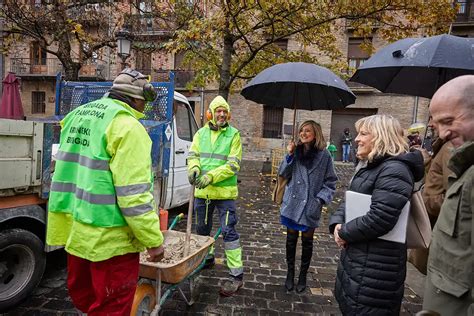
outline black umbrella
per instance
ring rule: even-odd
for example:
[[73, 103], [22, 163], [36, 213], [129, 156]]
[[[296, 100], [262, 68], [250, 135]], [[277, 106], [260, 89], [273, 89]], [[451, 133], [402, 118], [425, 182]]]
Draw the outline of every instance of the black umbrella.
[[383, 92], [389, 92], [431, 98], [435, 92], [441, 85], [458, 76], [469, 74], [474, 74], [474, 38], [464, 38], [445, 34], [436, 36], [423, 38], [409, 38], [397, 41], [381, 49], [372, 56], [360, 66], [350, 80], [374, 87]]
[[356, 97], [348, 87], [343, 80], [328, 69], [314, 64], [299, 62], [291, 62], [272, 66], [262, 71], [247, 84], [243, 89], [241, 93], [246, 99], [265, 105], [295, 109], [295, 113], [293, 123], [295, 129], [296, 109], [309, 110], [330, 110], [343, 108], [355, 102]]

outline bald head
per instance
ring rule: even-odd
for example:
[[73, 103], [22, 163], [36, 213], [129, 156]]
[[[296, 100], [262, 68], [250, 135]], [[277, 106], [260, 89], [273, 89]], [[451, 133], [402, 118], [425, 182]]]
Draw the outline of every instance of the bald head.
[[460, 100], [459, 105], [470, 109], [474, 109], [474, 75], [466, 75], [464, 76], [457, 77], [449, 81], [440, 87], [433, 96], [432, 101], [436, 98], [455, 98]]
[[451, 140], [455, 147], [461, 146], [464, 142], [474, 140], [474, 75], [467, 75], [461, 76], [451, 80], [439, 88], [434, 95], [430, 104], [430, 111], [433, 121], [434, 127], [438, 130], [440, 137], [447, 140]]

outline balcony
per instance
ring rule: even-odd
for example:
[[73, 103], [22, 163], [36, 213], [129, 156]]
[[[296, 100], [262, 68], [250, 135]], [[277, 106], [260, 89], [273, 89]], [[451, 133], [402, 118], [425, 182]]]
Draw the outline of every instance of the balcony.
[[133, 18], [134, 19], [133, 30], [134, 36], [137, 38], [148, 37], [152, 36], [157, 37], [167, 37], [171, 36], [172, 32], [168, 29], [166, 29], [155, 21], [151, 14], [145, 14], [143, 15], [134, 15]]
[[175, 86], [177, 88], [185, 88], [187, 83], [194, 79], [194, 71], [188, 70], [177, 70], [169, 69], [171, 70], [157, 69], [152, 69], [149, 68], [145, 69], [136, 69], [140, 72], [145, 75], [151, 75], [151, 81], [160, 82], [165, 82], [169, 80], [169, 73], [170, 71], [174, 72]]
[[[10, 58], [10, 67], [9, 71], [16, 73], [18, 76], [27, 77], [55, 77], [57, 73], [63, 71], [63, 67], [60, 61], [55, 58], [47, 58], [39, 60], [33, 60], [29, 58]], [[95, 60], [97, 61], [86, 61], [79, 72], [79, 77], [105, 80], [105, 71], [106, 65], [104, 61]]]
[[55, 76], [58, 72], [62, 71], [62, 65], [58, 59], [54, 58], [47, 58], [39, 60], [33, 60], [29, 58], [10, 58], [10, 71], [15, 73], [19, 76]]

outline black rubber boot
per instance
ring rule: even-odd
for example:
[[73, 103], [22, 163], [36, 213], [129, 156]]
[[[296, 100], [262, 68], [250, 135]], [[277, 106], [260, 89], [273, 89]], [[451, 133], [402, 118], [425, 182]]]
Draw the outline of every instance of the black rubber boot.
[[301, 266], [298, 283], [296, 287], [296, 292], [299, 293], [303, 292], [306, 289], [307, 273], [311, 263], [312, 254], [313, 250], [313, 237], [308, 237], [302, 236], [302, 247]]
[[285, 287], [288, 291], [292, 291], [294, 287], [295, 264], [295, 259], [297, 242], [298, 238], [298, 233], [294, 234], [287, 233], [286, 246], [287, 273], [287, 275], [285, 283]]

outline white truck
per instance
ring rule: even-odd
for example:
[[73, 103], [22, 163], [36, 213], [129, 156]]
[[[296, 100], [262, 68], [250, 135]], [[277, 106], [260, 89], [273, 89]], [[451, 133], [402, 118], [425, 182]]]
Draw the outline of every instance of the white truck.
[[[56, 89], [56, 117], [41, 121], [24, 121], [0, 119], [0, 313], [6, 311], [26, 298], [29, 294], [40, 283], [46, 264], [46, 253], [55, 249], [45, 245], [48, 194], [51, 180], [52, 155], [59, 140], [60, 129], [58, 121], [68, 112], [80, 105], [99, 98], [110, 88], [112, 82], [63, 82], [58, 74]], [[186, 97], [174, 91], [172, 73], [169, 82], [153, 83], [160, 94], [153, 105], [145, 109], [145, 117], [142, 121], [153, 142], [152, 152], [153, 170], [155, 179], [154, 188], [155, 199], [160, 208], [167, 209], [179, 206], [188, 202], [191, 187], [187, 179], [186, 157], [194, 134], [198, 128], [190, 105]]]

